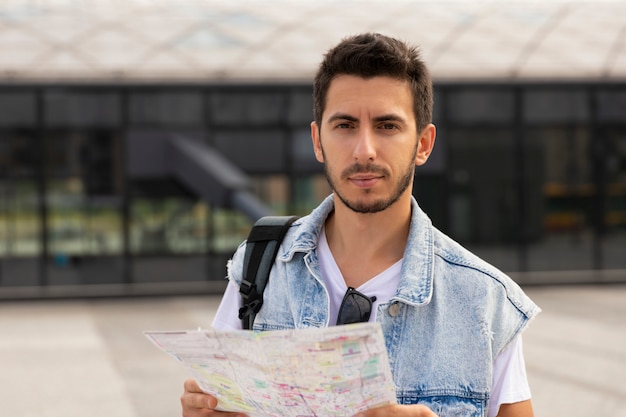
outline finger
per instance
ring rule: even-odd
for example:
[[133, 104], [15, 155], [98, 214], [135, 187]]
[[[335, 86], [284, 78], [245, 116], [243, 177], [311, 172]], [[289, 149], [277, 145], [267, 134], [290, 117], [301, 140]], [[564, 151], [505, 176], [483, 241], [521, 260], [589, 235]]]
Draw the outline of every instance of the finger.
[[184, 384], [184, 391], [180, 398], [183, 409], [214, 409], [217, 404], [217, 399], [213, 396], [202, 391], [196, 381], [192, 379], [187, 379]]
[[181, 397], [181, 404], [183, 408], [196, 409], [209, 409], [211, 410], [215, 408], [217, 404], [217, 400], [212, 396], [208, 394], [204, 394], [184, 393]]
[[203, 392], [197, 382], [192, 378], [190, 378], [184, 381], [184, 389], [186, 392], [201, 393]]
[[435, 413], [426, 406], [414, 404], [416, 405], [395, 405], [373, 408], [360, 413], [355, 417], [387, 417], [391, 416], [398, 417], [402, 416], [411, 417], [438, 417]]

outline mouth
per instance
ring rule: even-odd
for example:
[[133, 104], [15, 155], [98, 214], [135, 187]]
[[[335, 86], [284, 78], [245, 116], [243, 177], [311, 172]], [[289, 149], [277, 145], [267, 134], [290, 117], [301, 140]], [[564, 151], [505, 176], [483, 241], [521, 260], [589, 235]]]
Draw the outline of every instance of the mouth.
[[386, 169], [380, 166], [373, 164], [360, 164], [356, 163], [343, 171], [341, 177], [360, 189], [367, 189], [372, 187], [389, 175]]
[[359, 174], [357, 175], [353, 175], [348, 178], [353, 184], [360, 188], [369, 188], [376, 184], [379, 180], [383, 178], [383, 176], [376, 174]]

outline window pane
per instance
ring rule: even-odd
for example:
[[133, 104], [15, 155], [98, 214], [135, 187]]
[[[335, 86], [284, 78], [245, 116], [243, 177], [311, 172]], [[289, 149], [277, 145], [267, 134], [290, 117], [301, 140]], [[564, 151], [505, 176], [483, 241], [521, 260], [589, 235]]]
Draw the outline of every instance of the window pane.
[[313, 209], [319, 205], [321, 201], [329, 195], [332, 191], [324, 174], [320, 173], [306, 176], [300, 176], [295, 178], [294, 188], [295, 192], [294, 199], [296, 214], [303, 215], [309, 214]]
[[515, 168], [513, 140], [513, 133], [506, 129], [464, 129], [450, 129], [449, 135], [450, 151], [449, 155], [450, 191], [450, 215], [449, 224], [451, 236], [469, 248], [477, 254], [505, 271], [513, 271], [518, 270], [516, 246], [518, 231], [519, 208], [515, 185]]
[[235, 250], [247, 236], [252, 226], [251, 221], [241, 213], [233, 210], [221, 209], [217, 208], [212, 210], [214, 229], [214, 235], [212, 239], [213, 248], [216, 252], [221, 253], [226, 252], [232, 254]]
[[122, 254], [121, 210], [116, 200], [96, 199], [88, 198], [84, 193], [80, 179], [75, 177], [49, 181], [47, 187], [47, 193], [49, 237], [49, 247], [51, 255], [60, 257], [59, 261], [66, 257], [79, 257], [91, 255], [101, 255]]
[[237, 92], [218, 92], [211, 95], [210, 99], [211, 107], [211, 115], [214, 123], [220, 125], [235, 125], [239, 126], [248, 124], [257, 125], [275, 124], [283, 121], [285, 117], [286, 106], [285, 105], [285, 94], [278, 92], [269, 93]]
[[133, 125], [192, 127], [197, 127], [203, 125], [203, 97], [201, 93], [189, 92], [143, 92], [141, 93], [132, 93], [130, 100], [130, 120]]
[[445, 96], [443, 90], [438, 89], [435, 85], [434, 89], [434, 93], [433, 116], [433, 120], [435, 124], [440, 123], [443, 116], [444, 118], [444, 112], [443, 101]]
[[589, 119], [587, 96], [584, 91], [574, 90], [530, 90], [525, 93], [523, 102], [524, 120], [529, 123], [550, 123], [559, 122], [580, 123], [587, 122]]
[[41, 224], [39, 214], [39, 203], [37, 187], [34, 181], [20, 180], [21, 181], [1, 180], [0, 188], [0, 256], [37, 256], [41, 250]]
[[285, 142], [283, 136], [283, 132], [278, 130], [268, 130], [264, 131], [254, 130], [248, 131], [229, 131], [216, 133], [214, 140], [214, 144], [217, 150], [224, 154], [224, 156], [241, 168], [249, 173], [277, 173], [285, 170]]
[[24, 92], [2, 92], [0, 95], [0, 126], [5, 127], [32, 127], [36, 122], [36, 117], [35, 94]]
[[131, 252], [135, 254], [178, 254], [201, 253], [208, 251], [207, 242], [208, 208], [205, 203], [188, 199], [170, 197], [157, 199], [145, 199], [139, 198], [133, 199], [131, 210]]
[[323, 165], [316, 160], [311, 139], [311, 132], [309, 127], [304, 129], [299, 129], [294, 131], [291, 144], [292, 154], [292, 162], [294, 170], [298, 173], [312, 173], [321, 172], [323, 169]]
[[49, 177], [63, 178], [69, 176], [76, 177], [80, 184], [81, 190], [88, 195], [111, 195], [120, 194], [122, 177], [121, 138], [117, 132], [104, 130], [83, 130], [79, 131], [50, 132], [46, 138], [46, 158], [45, 162], [46, 174]]
[[84, 135], [77, 132], [69, 132], [61, 133], [55, 132], [47, 135], [45, 140], [46, 175], [55, 177], [64, 176], [79, 176], [81, 173], [81, 154], [80, 150], [84, 141]]
[[120, 96], [114, 93], [87, 93], [63, 91], [51, 91], [44, 94], [44, 121], [47, 126], [52, 127], [116, 127], [120, 125], [121, 115]]
[[300, 91], [291, 93], [290, 104], [288, 111], [288, 118], [290, 125], [295, 126], [308, 127], [313, 119], [313, 104], [312, 91], [298, 92]]
[[512, 92], [504, 90], [497, 90], [466, 89], [459, 91], [451, 91], [448, 96], [449, 118], [452, 122], [459, 123], [497, 123], [512, 122], [514, 115], [514, 100]]
[[37, 171], [37, 161], [40, 157], [40, 148], [37, 144], [34, 132], [26, 130], [0, 131], [0, 176], [5, 176], [9, 178], [31, 178], [35, 176]]
[[544, 156], [543, 168], [537, 166], [537, 171], [542, 173], [541, 186], [543, 201], [541, 205], [542, 233], [529, 242], [529, 271], [578, 270], [592, 268], [592, 254], [593, 236], [592, 229], [593, 201], [595, 190], [591, 180], [589, 152], [589, 132], [585, 129], [546, 128], [528, 130], [526, 137], [526, 146], [532, 146], [540, 150]]
[[41, 227], [37, 186], [34, 181], [24, 180], [15, 180], [0, 178], [0, 286], [31, 286], [39, 284], [39, 273], [40, 257], [42, 249], [41, 242], [42, 231]]
[[287, 214], [286, 212], [289, 195], [289, 181], [287, 176], [283, 174], [279, 174], [277, 175], [272, 175], [254, 176], [251, 178], [254, 194], [274, 213], [282, 213]]
[[597, 92], [598, 119], [602, 122], [613, 122], [626, 123], [626, 91], [614, 91], [602, 90]]

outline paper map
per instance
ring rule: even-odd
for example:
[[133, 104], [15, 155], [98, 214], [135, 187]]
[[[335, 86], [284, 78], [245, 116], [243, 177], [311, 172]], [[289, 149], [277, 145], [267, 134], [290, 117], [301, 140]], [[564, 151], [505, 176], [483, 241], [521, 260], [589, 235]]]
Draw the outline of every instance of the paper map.
[[395, 391], [381, 328], [378, 323], [360, 323], [319, 329], [283, 330], [265, 332], [205, 330], [172, 332], [145, 332], [146, 336], [157, 346], [187, 367], [204, 391], [217, 397], [219, 410], [244, 412], [251, 416], [299, 416], [349, 416], [366, 409], [396, 403]]

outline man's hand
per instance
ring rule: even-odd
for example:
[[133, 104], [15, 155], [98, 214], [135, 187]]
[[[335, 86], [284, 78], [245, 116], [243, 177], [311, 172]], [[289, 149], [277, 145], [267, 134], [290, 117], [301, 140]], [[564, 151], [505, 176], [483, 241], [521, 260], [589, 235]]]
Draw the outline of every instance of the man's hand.
[[[214, 396], [204, 393], [200, 388], [194, 379], [187, 379], [184, 384], [184, 391], [181, 396], [182, 414], [183, 417], [243, 417], [245, 414], [216, 411], [215, 408], [218, 402]], [[393, 405], [375, 408], [359, 413], [356, 417], [436, 417], [438, 416], [427, 407], [422, 405]]]
[[439, 417], [427, 407], [423, 405], [416, 404], [414, 405], [395, 405], [373, 408], [360, 413], [355, 417]]
[[234, 416], [243, 417], [245, 414], [218, 411], [214, 410], [218, 402], [215, 397], [205, 393], [201, 390], [197, 383], [194, 379], [187, 379], [184, 384], [184, 391], [180, 398], [182, 409], [182, 417], [216, 417], [225, 416], [236, 417]]

